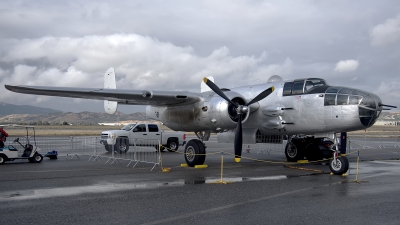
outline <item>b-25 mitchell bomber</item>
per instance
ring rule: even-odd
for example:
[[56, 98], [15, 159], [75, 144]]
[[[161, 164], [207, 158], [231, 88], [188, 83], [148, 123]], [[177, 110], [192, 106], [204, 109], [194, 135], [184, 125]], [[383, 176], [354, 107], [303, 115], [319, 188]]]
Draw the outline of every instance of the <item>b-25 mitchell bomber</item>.
[[329, 85], [324, 79], [316, 78], [309, 78], [286, 81], [276, 75], [270, 77], [266, 83], [232, 88], [219, 88], [213, 81], [212, 77], [204, 78], [201, 84], [201, 93], [197, 93], [181, 91], [167, 91], [116, 89], [115, 73], [113, 67], [106, 71], [104, 81], [104, 88], [87, 88], [9, 85], [5, 85], [6, 89], [18, 93], [65, 97], [104, 100], [105, 112], [112, 114], [116, 112], [118, 104], [135, 105], [147, 105], [146, 114], [148, 118], [160, 121], [170, 129], [180, 131], [195, 132], [198, 138], [190, 140], [186, 145], [184, 157], [189, 166], [202, 165], [205, 161], [206, 146], [202, 143], [208, 140], [211, 133], [217, 133], [218, 143], [234, 143], [235, 159], [238, 163], [241, 158], [243, 144], [267, 143], [288, 136], [288, 142], [285, 149], [285, 154], [288, 161], [295, 161], [306, 158], [310, 160], [318, 160], [324, 158], [331, 158], [329, 164], [331, 171], [335, 174], [342, 174], [348, 171], [349, 164], [347, 158], [341, 154], [336, 138], [336, 133], [365, 129], [372, 126], [378, 118], [382, 110], [393, 108], [396, 106], [385, 105], [378, 96], [372, 93], [352, 88]]

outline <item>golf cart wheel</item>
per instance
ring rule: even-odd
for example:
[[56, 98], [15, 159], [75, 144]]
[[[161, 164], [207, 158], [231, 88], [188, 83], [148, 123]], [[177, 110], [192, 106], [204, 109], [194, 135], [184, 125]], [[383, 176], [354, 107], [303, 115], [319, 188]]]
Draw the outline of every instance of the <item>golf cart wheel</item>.
[[32, 157], [33, 161], [33, 162], [38, 163], [42, 162], [43, 158], [44, 157], [40, 154], [36, 154]]
[[0, 156], [0, 164], [4, 164], [5, 160], [6, 162], [5, 156], [1, 155]]
[[28, 161], [32, 163], [34, 163], [35, 162], [33, 158], [32, 156], [32, 158], [28, 158]]

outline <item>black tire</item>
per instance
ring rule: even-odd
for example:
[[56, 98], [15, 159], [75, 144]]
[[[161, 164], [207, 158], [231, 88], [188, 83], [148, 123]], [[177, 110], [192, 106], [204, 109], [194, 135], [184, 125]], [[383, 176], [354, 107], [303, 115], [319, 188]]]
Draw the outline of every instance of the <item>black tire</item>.
[[114, 151], [115, 151], [119, 153], [126, 153], [129, 149], [129, 139], [127, 138], [117, 138], [116, 140], [116, 144], [114, 146]]
[[30, 163], [34, 163], [33, 156], [32, 158], [28, 158], [28, 160]]
[[349, 168], [349, 163], [347, 157], [343, 156], [339, 156], [335, 161], [332, 159], [329, 160], [329, 167], [332, 173], [336, 175], [341, 175], [347, 172]]
[[[162, 153], [165, 149], [165, 147], [161, 146], [160, 145], [160, 150]], [[157, 144], [155, 147], [155, 148], [158, 152], [158, 148], [159, 148]]]
[[35, 154], [32, 158], [33, 162], [37, 163], [41, 163], [43, 159], [43, 156], [42, 155], [37, 153], [38, 154]]
[[111, 152], [112, 150], [112, 146], [107, 144], [103, 145], [105, 146], [105, 150], [108, 152]]
[[170, 152], [176, 152], [179, 147], [179, 141], [175, 138], [171, 139], [169, 139], [167, 143], [167, 150]]
[[206, 153], [204, 144], [199, 140], [195, 139], [192, 139], [186, 144], [185, 149], [184, 155], [186, 163], [189, 164], [187, 165], [193, 167], [196, 165], [202, 165], [204, 162], [206, 157], [205, 153]]
[[5, 156], [1, 155], [0, 156], [0, 164], [4, 164], [6, 160]]
[[292, 162], [297, 162], [298, 160], [302, 160], [304, 157], [303, 151], [300, 149], [298, 149], [296, 145], [292, 142], [288, 142], [286, 145], [285, 150], [285, 154], [287, 161]]
[[309, 143], [305, 149], [305, 155], [307, 159], [307, 160], [311, 161], [315, 161], [322, 160], [323, 158], [323, 153], [316, 144], [311, 143], [310, 145]]

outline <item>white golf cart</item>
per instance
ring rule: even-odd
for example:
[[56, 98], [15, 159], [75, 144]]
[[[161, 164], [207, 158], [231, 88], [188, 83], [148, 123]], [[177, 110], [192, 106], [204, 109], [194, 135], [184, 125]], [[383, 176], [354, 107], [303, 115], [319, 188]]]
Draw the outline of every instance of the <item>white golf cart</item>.
[[[40, 163], [43, 159], [43, 157], [39, 152], [40, 149], [36, 146], [35, 132], [35, 128], [32, 126], [21, 126], [15, 125], [12, 127], [25, 127], [27, 133], [26, 134], [26, 144], [24, 145], [20, 143], [19, 138], [16, 138], [13, 143], [18, 143], [22, 148], [23, 149], [19, 151], [20, 147], [17, 148], [12, 145], [4, 145], [4, 147], [0, 149], [0, 164], [2, 164], [6, 161], [13, 161], [16, 159], [26, 159], [30, 162]], [[31, 144], [29, 138], [29, 129], [33, 130], [33, 134], [34, 145]], [[2, 127], [6, 126], [4, 125], [0, 125]]]

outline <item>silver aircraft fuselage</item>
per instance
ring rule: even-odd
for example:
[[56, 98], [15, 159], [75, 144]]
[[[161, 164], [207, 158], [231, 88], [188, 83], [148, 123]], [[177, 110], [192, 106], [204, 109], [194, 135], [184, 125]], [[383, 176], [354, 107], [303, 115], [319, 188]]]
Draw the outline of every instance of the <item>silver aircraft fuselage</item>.
[[[225, 89], [224, 93], [231, 99], [240, 103], [248, 102], [261, 92], [274, 85], [275, 91], [263, 100], [250, 105], [250, 111], [243, 121], [243, 132], [257, 130], [264, 135], [283, 135], [329, 133], [344, 132], [365, 129], [373, 125], [382, 110], [382, 101], [377, 95], [356, 89], [336, 86], [329, 86], [323, 79], [315, 78], [310, 78], [291, 81], [282, 81]], [[162, 122], [173, 130], [195, 131], [209, 131], [219, 133], [235, 129], [236, 125], [233, 110], [229, 103], [211, 91], [198, 94], [203, 100], [192, 106], [159, 107], [153, 106], [147, 106], [146, 113], [148, 117]]]

